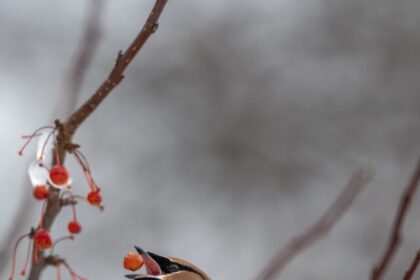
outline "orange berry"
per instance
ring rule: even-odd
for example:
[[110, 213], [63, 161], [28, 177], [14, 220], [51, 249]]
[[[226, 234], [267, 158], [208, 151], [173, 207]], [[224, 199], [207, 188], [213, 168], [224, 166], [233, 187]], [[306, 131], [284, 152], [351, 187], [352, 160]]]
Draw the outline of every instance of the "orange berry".
[[81, 232], [82, 227], [81, 227], [80, 223], [75, 220], [71, 221], [68, 225], [68, 228], [69, 232], [73, 234], [77, 234]]
[[42, 228], [37, 230], [34, 236], [34, 242], [37, 247], [38, 250], [44, 250], [50, 248], [52, 245], [52, 240], [49, 232], [45, 229]]
[[64, 166], [60, 165], [54, 165], [50, 170], [50, 178], [53, 183], [57, 185], [61, 185], [65, 184], [68, 180], [69, 179], [69, 175], [67, 170]]
[[101, 204], [102, 200], [102, 198], [100, 194], [100, 191], [96, 190], [97, 191], [92, 191], [88, 193], [87, 198], [88, 202], [92, 205], [94, 205], [96, 206]]
[[35, 187], [33, 191], [33, 195], [36, 199], [41, 200], [47, 199], [49, 194], [49, 190], [47, 186], [43, 185], [39, 185]]
[[129, 252], [124, 258], [124, 268], [128, 270], [135, 271], [139, 269], [143, 266], [144, 262], [142, 257], [136, 252]]

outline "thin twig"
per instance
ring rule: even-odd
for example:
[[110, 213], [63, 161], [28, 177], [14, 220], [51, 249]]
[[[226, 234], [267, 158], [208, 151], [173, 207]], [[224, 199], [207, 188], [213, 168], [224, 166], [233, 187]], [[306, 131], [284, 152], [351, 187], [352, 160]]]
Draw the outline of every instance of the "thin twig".
[[418, 266], [420, 262], [420, 250], [419, 250], [416, 255], [410, 267], [405, 274], [403, 280], [411, 280], [415, 273]]
[[370, 180], [372, 176], [373, 170], [366, 168], [355, 171], [347, 185], [332, 204], [318, 221], [301, 234], [294, 237], [281, 249], [255, 279], [256, 280], [271, 280], [280, 274], [286, 265], [295, 256], [318, 239], [327, 233], [349, 207], [359, 192]]
[[101, 33], [101, 27], [100, 20], [102, 16], [103, 7], [105, 2], [104, 0], [91, 0], [89, 4], [90, 5], [86, 19], [86, 26], [84, 34], [82, 39], [81, 44], [76, 55], [76, 59], [69, 72], [69, 76], [68, 80], [69, 86], [69, 92], [68, 96], [75, 96], [80, 90], [81, 85], [85, 76], [86, 72], [96, 50], [100, 39]]
[[416, 166], [412, 176], [401, 198], [400, 204], [395, 217], [387, 247], [381, 258], [378, 262], [373, 268], [371, 276], [371, 280], [378, 280], [382, 279], [394, 256], [401, 243], [402, 239], [402, 228], [413, 198], [417, 189], [420, 179], [420, 159], [419, 159]]
[[59, 141], [61, 141], [64, 146], [71, 141], [71, 139], [75, 132], [82, 122], [86, 120], [88, 117], [116, 86], [120, 83], [123, 78], [123, 74], [126, 68], [143, 46], [147, 40], [156, 30], [158, 26], [158, 20], [168, 0], [156, 0], [147, 20], [140, 32], [124, 53], [120, 52], [117, 57], [117, 59], [114, 67], [107, 78], [90, 98], [76, 111], [68, 118], [64, 125], [64, 135], [61, 135]]

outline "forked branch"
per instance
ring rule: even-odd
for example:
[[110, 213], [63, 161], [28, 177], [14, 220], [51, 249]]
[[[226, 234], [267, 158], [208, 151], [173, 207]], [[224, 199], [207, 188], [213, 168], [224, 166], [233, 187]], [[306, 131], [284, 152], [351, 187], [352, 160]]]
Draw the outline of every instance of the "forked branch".
[[371, 275], [371, 280], [378, 280], [382, 279], [394, 256], [400, 245], [402, 238], [402, 230], [408, 211], [410, 207], [420, 181], [420, 159], [419, 159], [416, 166], [412, 176], [401, 198], [400, 204], [395, 217], [387, 247], [381, 258], [376, 265], [375, 265]]

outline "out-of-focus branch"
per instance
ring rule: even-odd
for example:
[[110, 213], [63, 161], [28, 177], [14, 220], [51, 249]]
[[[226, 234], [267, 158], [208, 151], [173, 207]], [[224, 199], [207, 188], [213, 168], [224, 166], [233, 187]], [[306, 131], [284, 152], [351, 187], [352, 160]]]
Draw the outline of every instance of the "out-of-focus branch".
[[418, 266], [420, 262], [420, 250], [419, 250], [416, 255], [410, 267], [405, 274], [403, 280], [411, 280], [415, 273]]
[[105, 0], [92, 0], [88, 2], [89, 7], [88, 7], [85, 21], [84, 30], [80, 44], [75, 55], [74, 61], [71, 65], [67, 76], [65, 80], [65, 88], [66, 94], [63, 96], [67, 99], [62, 103], [68, 109], [61, 113], [61, 115], [66, 116], [70, 115], [74, 110], [86, 72], [91, 63], [99, 43], [102, 32], [102, 27], [101, 20], [104, 8]]
[[368, 168], [363, 168], [354, 173], [347, 185], [332, 204], [318, 221], [301, 234], [294, 237], [278, 252], [255, 279], [256, 280], [271, 280], [280, 274], [289, 261], [307, 247], [328, 232], [341, 216], [349, 207], [363, 187], [369, 182], [372, 177], [372, 170]]
[[392, 259], [400, 245], [402, 238], [402, 228], [406, 217], [419, 183], [420, 179], [420, 159], [419, 159], [416, 166], [412, 176], [401, 198], [400, 204], [395, 217], [387, 247], [381, 258], [378, 262], [373, 268], [370, 280], [378, 280], [382, 278], [390, 264]]

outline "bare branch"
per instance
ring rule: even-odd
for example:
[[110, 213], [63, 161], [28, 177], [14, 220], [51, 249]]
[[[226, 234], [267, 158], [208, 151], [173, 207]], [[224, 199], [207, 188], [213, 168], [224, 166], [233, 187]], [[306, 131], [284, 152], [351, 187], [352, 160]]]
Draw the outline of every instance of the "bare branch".
[[72, 137], [80, 124], [88, 118], [88, 117], [115, 87], [120, 83], [123, 78], [123, 74], [126, 68], [143, 46], [148, 39], [156, 30], [158, 26], [158, 20], [168, 0], [156, 0], [155, 4], [151, 11], [147, 20], [140, 32], [128, 48], [124, 53], [119, 53], [114, 67], [107, 78], [96, 91], [79, 109], [70, 116], [64, 125], [64, 132], [60, 140], [65, 147], [70, 142]]
[[417, 189], [420, 179], [420, 159], [419, 159], [416, 166], [412, 176], [402, 196], [394, 221], [391, 232], [391, 235], [386, 249], [380, 260], [374, 267], [371, 276], [371, 280], [377, 280], [382, 279], [384, 274], [396, 252], [399, 247], [402, 240], [402, 228], [413, 198]]
[[403, 280], [411, 280], [415, 273], [418, 266], [420, 262], [420, 250], [419, 250], [416, 255], [410, 267], [405, 274]]
[[372, 169], [365, 168], [357, 171], [353, 174], [348, 184], [332, 204], [318, 221], [301, 234], [294, 237], [277, 253], [269, 263], [255, 279], [256, 280], [271, 280], [280, 274], [286, 265], [299, 253], [328, 232], [341, 216], [349, 207], [359, 192], [370, 180], [372, 176]]

